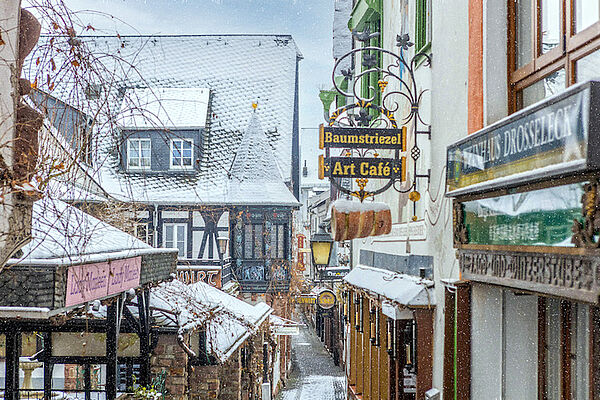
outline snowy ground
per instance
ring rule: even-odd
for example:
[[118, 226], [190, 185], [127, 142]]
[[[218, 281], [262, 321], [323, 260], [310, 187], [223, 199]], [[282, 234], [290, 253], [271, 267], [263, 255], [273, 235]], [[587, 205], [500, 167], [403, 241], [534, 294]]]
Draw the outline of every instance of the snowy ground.
[[345, 378], [343, 370], [339, 367], [335, 366], [331, 358], [314, 332], [310, 327], [302, 327], [299, 335], [292, 338], [293, 364], [293, 370], [287, 385], [278, 396], [276, 400], [345, 400]]

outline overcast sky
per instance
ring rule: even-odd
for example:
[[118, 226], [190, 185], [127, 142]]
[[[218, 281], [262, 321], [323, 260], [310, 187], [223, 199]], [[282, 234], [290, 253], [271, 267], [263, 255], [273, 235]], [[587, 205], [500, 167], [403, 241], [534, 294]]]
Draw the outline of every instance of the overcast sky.
[[[116, 32], [123, 34], [188, 34], [265, 33], [291, 34], [299, 47], [304, 57], [300, 64], [300, 128], [316, 128], [323, 119], [322, 106], [318, 98], [319, 88], [331, 88], [333, 0], [64, 0], [67, 6], [77, 12], [83, 24], [89, 23], [105, 33]], [[316, 169], [316, 131], [312, 129], [301, 129], [301, 137], [302, 159], [307, 158]], [[94, 10], [114, 16], [115, 18], [83, 10]]]

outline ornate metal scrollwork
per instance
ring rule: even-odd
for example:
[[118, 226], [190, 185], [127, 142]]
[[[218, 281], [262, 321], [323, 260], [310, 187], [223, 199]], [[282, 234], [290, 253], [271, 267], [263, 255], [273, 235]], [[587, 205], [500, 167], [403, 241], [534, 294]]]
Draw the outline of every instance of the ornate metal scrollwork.
[[[399, 178], [391, 179], [376, 190], [367, 190], [364, 184], [359, 185], [361, 190], [354, 191], [343, 186], [338, 179], [331, 178], [331, 183], [342, 192], [359, 198], [362, 202], [367, 197], [374, 196], [392, 188], [401, 193], [416, 191], [418, 178], [429, 178], [429, 174], [417, 174], [417, 162], [421, 154], [417, 138], [419, 134], [427, 134], [430, 138], [429, 125], [423, 122], [419, 110], [423, 95], [427, 90], [418, 89], [414, 74], [415, 70], [420, 61], [424, 61], [428, 66], [431, 62], [431, 57], [424, 53], [417, 53], [408, 61], [403, 53], [414, 45], [407, 34], [397, 36], [398, 53], [374, 46], [366, 46], [353, 49], [339, 58], [335, 63], [332, 74], [333, 86], [338, 93], [347, 98], [354, 98], [355, 102], [336, 109], [330, 116], [328, 122], [330, 126], [379, 128], [398, 128], [398, 121], [395, 114], [401, 111], [401, 103], [406, 103], [405, 114], [399, 120], [402, 125], [411, 125], [410, 130], [414, 144], [408, 151], [413, 161], [413, 173], [409, 184], [405, 186]], [[353, 57], [365, 68], [356, 74], [350, 69], [339, 69]], [[358, 41], [365, 43], [380, 33], [367, 31], [352, 33]], [[348, 89], [343, 89], [335, 77], [341, 73], [348, 85]], [[370, 84], [368, 80], [373, 74], [377, 74], [377, 88]], [[392, 81], [398, 82], [398, 89], [384, 91]], [[346, 154], [360, 153], [359, 149], [343, 149], [341, 153]], [[380, 60], [391, 59], [390, 64], [381, 67]], [[395, 158], [399, 157], [399, 150], [395, 150]], [[423, 130], [418, 129], [419, 125], [424, 126]], [[357, 113], [351, 111], [358, 109]]]
[[453, 211], [452, 215], [453, 219], [453, 235], [454, 245], [464, 244], [468, 243], [468, 231], [464, 223], [464, 205], [454, 199], [453, 204]]
[[600, 248], [600, 240], [596, 239], [600, 231], [600, 198], [598, 195], [598, 189], [600, 184], [598, 180], [594, 180], [584, 186], [584, 192], [581, 199], [582, 207], [583, 223], [575, 219], [572, 228], [573, 235], [571, 241], [576, 247], [591, 248]]

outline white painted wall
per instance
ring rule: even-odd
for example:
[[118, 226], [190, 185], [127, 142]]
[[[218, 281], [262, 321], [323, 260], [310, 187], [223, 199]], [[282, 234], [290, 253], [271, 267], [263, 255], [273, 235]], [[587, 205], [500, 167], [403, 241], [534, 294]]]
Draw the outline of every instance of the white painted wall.
[[471, 369], [472, 373], [471, 394], [472, 399], [486, 399], [491, 400], [502, 399], [502, 351], [503, 309], [502, 305], [503, 301], [502, 289], [488, 285], [472, 284], [472, 362]]
[[[505, 304], [503, 316], [504, 345], [503, 357], [504, 361], [504, 400], [537, 399], [537, 361], [538, 353], [537, 349], [538, 341], [538, 297], [534, 295], [515, 295], [511, 290], [504, 290], [504, 300]], [[483, 373], [474, 369], [474, 373]]]
[[[18, 44], [18, 24], [20, 12], [20, 0], [1, 0], [0, 5], [0, 36], [4, 44], [0, 46], [0, 154], [8, 167], [12, 167], [12, 143], [15, 137], [15, 115], [17, 96], [17, 91], [16, 59]], [[4, 253], [10, 232], [9, 219], [13, 214], [15, 200], [13, 195], [8, 195], [0, 203], [0, 264], [4, 263], [2, 258], [9, 255]]]

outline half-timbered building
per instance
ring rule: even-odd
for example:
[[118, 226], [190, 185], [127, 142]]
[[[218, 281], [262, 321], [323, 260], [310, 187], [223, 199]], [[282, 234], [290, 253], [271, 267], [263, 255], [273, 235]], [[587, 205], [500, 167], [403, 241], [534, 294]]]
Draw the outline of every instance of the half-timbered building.
[[[66, 100], [70, 77], [59, 80], [49, 95], [42, 93], [38, 99], [58, 128], [66, 119], [88, 121], [90, 140], [85, 142], [98, 171], [94, 177], [112, 200], [133, 205], [125, 214], [133, 221], [133, 231], [139, 238], [156, 247], [178, 248], [178, 278], [189, 283], [201, 280], [218, 287], [237, 280], [241, 292], [260, 293], [288, 290], [291, 253], [292, 210], [296, 207], [299, 189], [298, 108], [298, 62], [302, 57], [292, 38], [286, 35], [196, 35], [192, 36], [165, 36], [81, 37], [81, 46], [99, 54], [119, 52], [118, 68], [104, 68], [114, 75], [109, 79], [91, 79], [78, 100]], [[103, 122], [101, 116], [89, 123], [95, 109], [94, 100], [105, 96], [111, 103], [111, 123]], [[98, 200], [73, 189], [75, 195], [65, 194], [70, 202], [89, 208]], [[52, 47], [70, 49], [69, 38], [55, 38]], [[72, 109], [82, 117], [73, 118]]]

